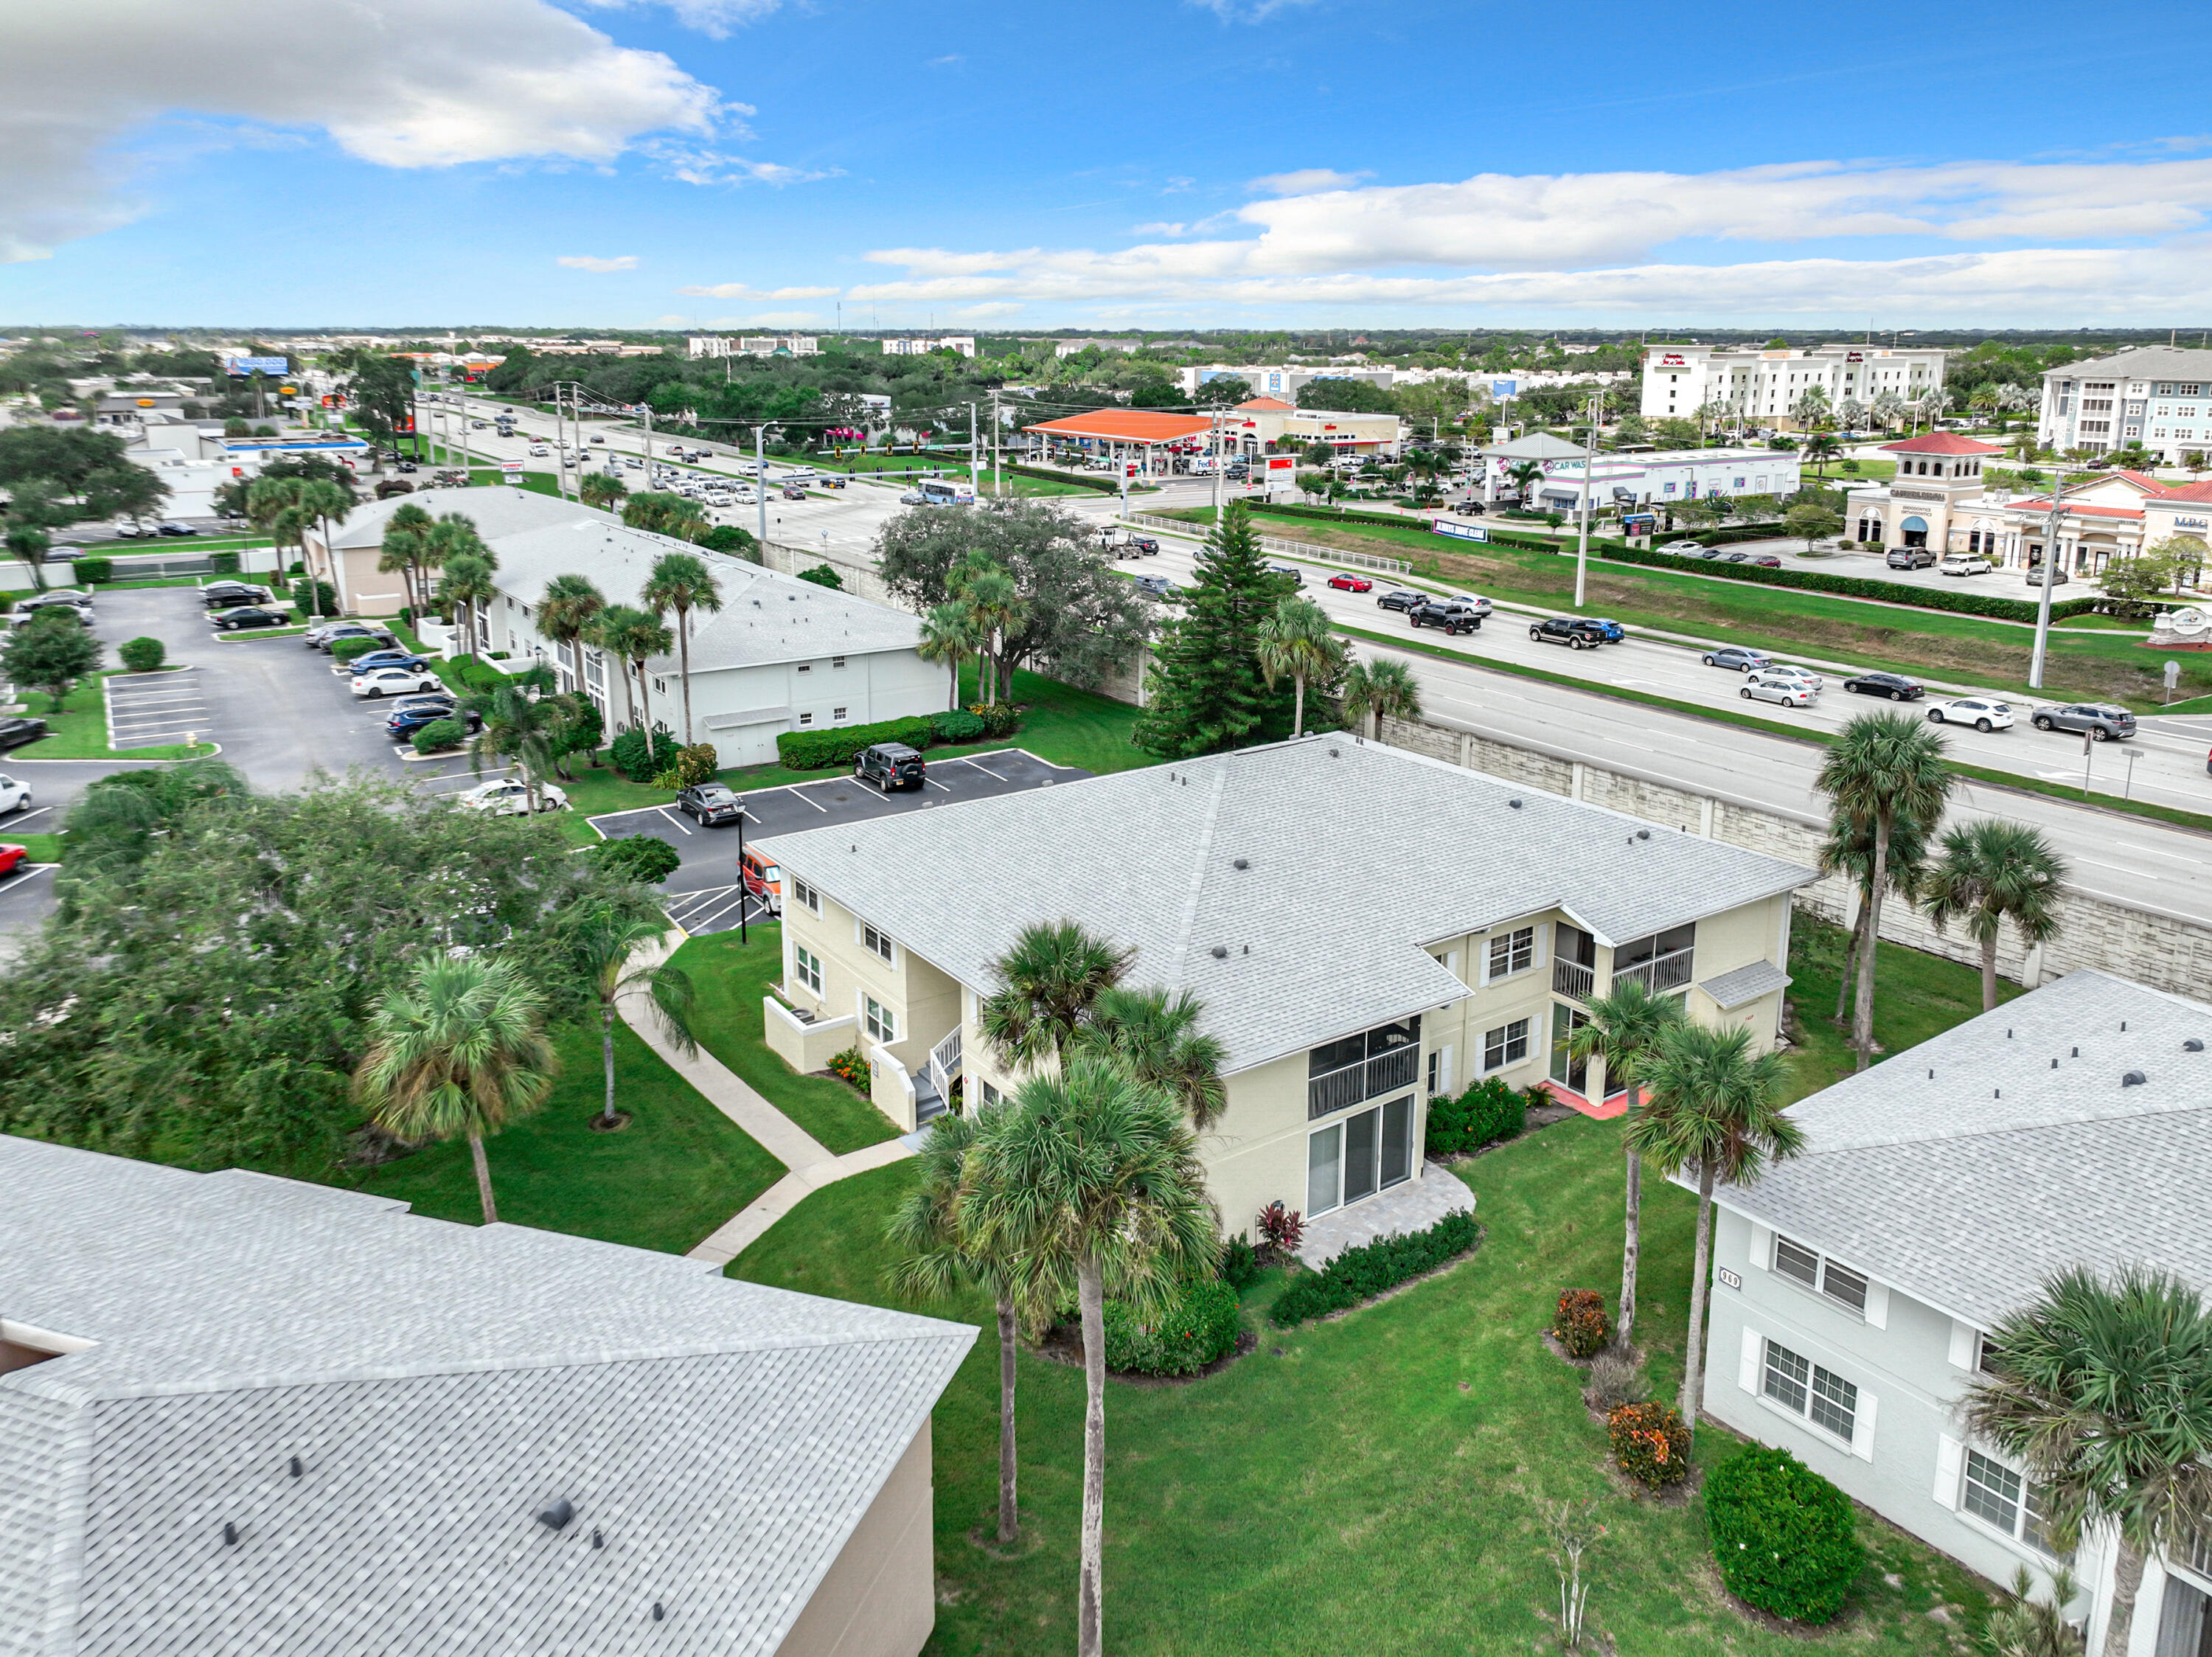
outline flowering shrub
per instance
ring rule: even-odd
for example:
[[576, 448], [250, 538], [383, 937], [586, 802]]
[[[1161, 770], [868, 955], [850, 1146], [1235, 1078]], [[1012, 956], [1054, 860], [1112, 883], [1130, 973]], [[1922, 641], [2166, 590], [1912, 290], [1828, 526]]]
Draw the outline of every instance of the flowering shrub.
[[872, 1075], [866, 1060], [858, 1047], [843, 1050], [831, 1057], [826, 1067], [829, 1072], [866, 1094], [872, 1089]]
[[1607, 1345], [1610, 1331], [1601, 1298], [1596, 1291], [1586, 1289], [1567, 1289], [1559, 1295], [1551, 1332], [1570, 1355], [1577, 1359], [1589, 1359]]
[[1132, 1309], [1120, 1301], [1108, 1301], [1103, 1309], [1106, 1365], [1115, 1371], [1164, 1375], [1194, 1374], [1234, 1349], [1239, 1334], [1238, 1301], [1235, 1290], [1224, 1282], [1211, 1279], [1183, 1285], [1177, 1303], [1150, 1322], [1142, 1321]]
[[1292, 1257], [1302, 1241], [1304, 1227], [1300, 1211], [1286, 1209], [1283, 1203], [1277, 1199], [1259, 1213], [1257, 1222], [1261, 1240], [1257, 1252], [1263, 1262], [1279, 1264]]
[[1654, 1489], [1681, 1482], [1690, 1470], [1691, 1434], [1674, 1407], [1659, 1402], [1618, 1405], [1607, 1416], [1608, 1431], [1615, 1459], [1624, 1473]]

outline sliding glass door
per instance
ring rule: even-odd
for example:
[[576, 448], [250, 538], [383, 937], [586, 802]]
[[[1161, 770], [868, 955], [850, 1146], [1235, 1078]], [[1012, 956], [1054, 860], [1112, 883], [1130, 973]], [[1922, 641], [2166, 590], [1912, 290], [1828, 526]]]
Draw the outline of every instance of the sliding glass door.
[[1346, 1118], [1311, 1134], [1309, 1139], [1309, 1184], [1306, 1214], [1316, 1215], [1363, 1199], [1411, 1178], [1413, 1096], [1407, 1095]]

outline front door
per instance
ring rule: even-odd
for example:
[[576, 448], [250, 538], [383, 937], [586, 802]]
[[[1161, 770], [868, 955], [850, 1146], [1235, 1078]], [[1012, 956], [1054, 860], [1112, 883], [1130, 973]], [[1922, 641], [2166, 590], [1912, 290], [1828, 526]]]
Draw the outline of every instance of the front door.
[[1587, 1062], [1570, 1055], [1568, 1045], [1571, 1033], [1589, 1022], [1588, 1014], [1561, 1002], [1555, 1002], [1553, 1010], [1553, 1037], [1549, 1072], [1552, 1081], [1580, 1095], [1587, 1085]]

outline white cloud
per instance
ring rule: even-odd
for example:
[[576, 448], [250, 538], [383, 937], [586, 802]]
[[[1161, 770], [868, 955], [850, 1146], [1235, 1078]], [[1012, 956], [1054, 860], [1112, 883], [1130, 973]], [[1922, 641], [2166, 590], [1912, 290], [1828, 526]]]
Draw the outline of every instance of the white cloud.
[[671, 141], [656, 141], [645, 147], [678, 180], [705, 186], [762, 183], [778, 187], [842, 175], [842, 168], [810, 169], [744, 158], [697, 146]]
[[1370, 174], [1365, 172], [1345, 173], [1326, 168], [1310, 168], [1262, 176], [1249, 180], [1247, 188], [1255, 192], [1278, 196], [1300, 195], [1353, 188]]
[[55, 245], [125, 223], [144, 210], [128, 192], [131, 158], [117, 149], [161, 116], [183, 113], [226, 123], [323, 131], [349, 155], [380, 166], [408, 168], [539, 160], [606, 164], [654, 132], [712, 136], [726, 109], [715, 94], [659, 52], [623, 48], [545, 0], [477, 0], [458, 9], [441, 0], [375, 0], [375, 3], [301, 5], [291, 0], [101, 0], [94, 5], [10, 7], [0, 65], [0, 146], [9, 158], [0, 175], [0, 261], [44, 257]]
[[1188, 227], [1182, 222], [1157, 222], [1134, 226], [1132, 233], [1138, 235], [1152, 235], [1181, 236], [1187, 233]]
[[1190, 0], [1212, 13], [1224, 22], [1259, 22], [1280, 11], [1295, 7], [1317, 3], [1319, 0]]
[[638, 267], [639, 259], [634, 255], [607, 258], [582, 255], [558, 256], [555, 262], [562, 267], [596, 273], [605, 273], [634, 270]]
[[835, 296], [841, 289], [833, 286], [793, 286], [768, 290], [757, 290], [743, 283], [728, 283], [714, 285], [696, 285], [679, 288], [677, 292], [684, 295], [723, 299], [781, 300], [808, 299]]
[[949, 53], [928, 60], [929, 66], [956, 66], [965, 62], [964, 54]]
[[722, 329], [799, 327], [817, 324], [822, 320], [817, 314], [802, 311], [780, 311], [757, 314], [744, 317], [723, 317], [714, 319], [706, 326]]
[[603, 9], [641, 4], [664, 4], [679, 23], [716, 39], [726, 38], [734, 27], [750, 22], [778, 9], [781, 0], [581, 0], [583, 3]]
[[956, 310], [955, 314], [964, 319], [980, 320], [1001, 318], [1017, 314], [1026, 308], [1019, 302], [995, 302], [963, 307]]

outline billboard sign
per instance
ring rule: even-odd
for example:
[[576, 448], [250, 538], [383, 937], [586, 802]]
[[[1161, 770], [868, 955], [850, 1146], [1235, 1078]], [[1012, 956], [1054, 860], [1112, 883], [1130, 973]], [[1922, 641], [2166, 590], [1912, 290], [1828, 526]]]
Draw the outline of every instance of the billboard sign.
[[1439, 518], [1431, 521], [1431, 528], [1434, 533], [1454, 538], [1479, 542], [1488, 542], [1488, 529], [1481, 526], [1462, 523], [1455, 521]]
[[284, 356], [236, 356], [224, 359], [227, 373], [234, 376], [244, 376], [256, 373], [281, 377], [289, 372], [289, 359]]
[[1500, 402], [1515, 399], [1518, 394], [1518, 381], [1513, 379], [1493, 379], [1490, 384], [1491, 396]]
[[524, 461], [520, 459], [501, 460], [501, 468], [503, 474], [520, 475], [524, 470]]

